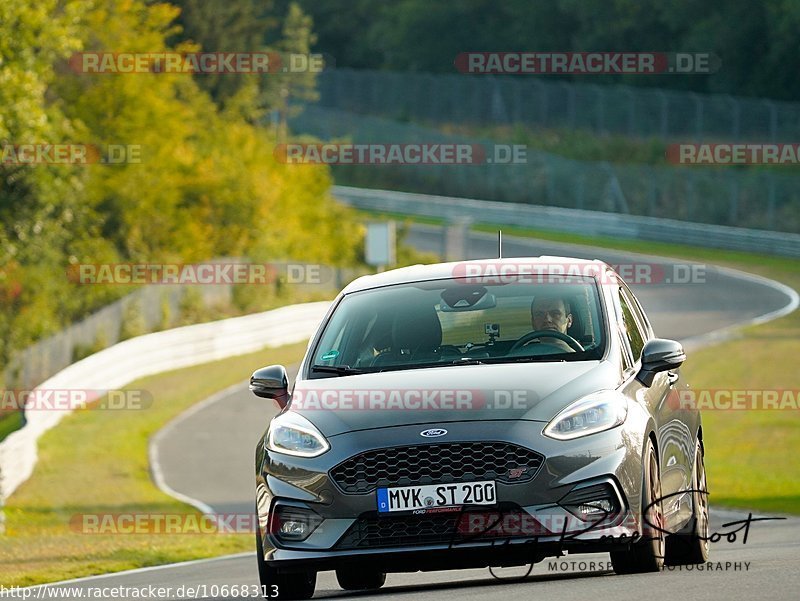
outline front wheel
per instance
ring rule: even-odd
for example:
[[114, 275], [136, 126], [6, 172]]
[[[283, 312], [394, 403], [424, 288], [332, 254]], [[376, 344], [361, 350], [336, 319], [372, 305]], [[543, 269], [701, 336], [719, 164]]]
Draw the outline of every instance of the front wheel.
[[667, 536], [666, 543], [666, 556], [665, 561], [667, 565], [701, 564], [708, 561], [709, 553], [709, 513], [707, 485], [702, 446], [699, 442], [696, 447], [694, 471], [692, 485], [692, 517], [681, 532]]
[[642, 540], [633, 544], [627, 549], [623, 551], [614, 551], [610, 553], [613, 569], [618, 574], [627, 574], [653, 572], [658, 572], [663, 568], [665, 543], [663, 531], [664, 523], [659, 463], [657, 453], [649, 437], [645, 447], [643, 470], [642, 497]]
[[278, 600], [303, 600], [310, 599], [313, 595], [316, 583], [316, 572], [281, 573], [268, 565], [264, 560], [263, 548], [261, 540], [260, 527], [256, 534], [258, 571], [263, 594], [265, 599]]

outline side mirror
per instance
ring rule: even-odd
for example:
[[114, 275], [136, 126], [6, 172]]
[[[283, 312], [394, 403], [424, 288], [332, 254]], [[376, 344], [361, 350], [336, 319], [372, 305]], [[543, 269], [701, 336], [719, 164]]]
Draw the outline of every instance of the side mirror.
[[255, 370], [250, 379], [249, 390], [259, 397], [274, 399], [282, 408], [286, 406], [289, 400], [288, 389], [288, 380], [285, 368], [281, 365], [272, 365]]
[[636, 377], [644, 386], [650, 387], [656, 374], [662, 372], [678, 368], [686, 360], [686, 355], [682, 346], [679, 342], [672, 340], [655, 338], [649, 341], [644, 345], [641, 358], [642, 366]]

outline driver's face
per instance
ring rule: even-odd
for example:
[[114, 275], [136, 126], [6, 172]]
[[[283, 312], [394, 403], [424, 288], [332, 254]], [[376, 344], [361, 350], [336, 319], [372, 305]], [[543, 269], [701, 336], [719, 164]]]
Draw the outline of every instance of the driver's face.
[[572, 323], [572, 318], [571, 314], [567, 314], [563, 301], [559, 299], [544, 299], [535, 301], [531, 310], [531, 315], [532, 325], [534, 330], [554, 330], [566, 334], [568, 328]]

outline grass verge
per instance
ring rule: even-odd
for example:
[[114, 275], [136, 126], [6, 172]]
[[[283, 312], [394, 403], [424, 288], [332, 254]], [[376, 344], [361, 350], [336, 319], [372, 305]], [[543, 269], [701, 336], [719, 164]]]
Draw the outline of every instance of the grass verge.
[[304, 342], [147, 377], [130, 384], [127, 388], [151, 390], [154, 397], [153, 405], [147, 411], [79, 411], [68, 416], [55, 428], [46, 433], [39, 441], [39, 459], [33, 476], [9, 498], [5, 509], [7, 534], [0, 536], [0, 586], [24, 586], [96, 574], [252, 550], [255, 545], [251, 534], [219, 535], [82, 534], [69, 525], [76, 514], [106, 513], [195, 514], [195, 509], [161, 492], [151, 481], [148, 460], [148, 439], [168, 421], [198, 401], [241, 380], [251, 371], [266, 364], [298, 362], [307, 346]]
[[24, 425], [23, 424], [23, 415], [21, 411], [13, 411], [6, 414], [0, 414], [0, 443], [10, 434]]
[[[800, 514], [800, 464], [794, 455], [800, 446], [800, 410], [765, 410], [759, 411], [703, 411], [706, 457], [711, 503], [718, 506], [737, 507], [773, 512]], [[736, 338], [692, 352], [682, 370], [683, 377], [693, 389], [757, 390], [786, 389], [794, 391], [794, 398], [800, 397], [800, 372], [797, 359], [800, 355], [800, 310], [767, 324], [741, 329]], [[647, 254], [673, 257], [739, 269], [778, 281], [800, 291], [800, 262], [795, 259], [673, 244], [586, 236], [478, 223], [473, 230], [495, 233], [499, 227], [505, 234]], [[422, 219], [396, 214], [383, 214], [387, 218], [397, 219], [409, 223], [441, 224], [442, 220]], [[381, 214], [369, 213], [375, 218]]]

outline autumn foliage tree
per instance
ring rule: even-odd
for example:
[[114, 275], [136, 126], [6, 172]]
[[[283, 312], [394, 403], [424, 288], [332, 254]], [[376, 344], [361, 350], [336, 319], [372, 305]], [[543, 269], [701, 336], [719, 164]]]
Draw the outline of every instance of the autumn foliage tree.
[[[88, 73], [68, 67], [73, 52], [188, 52], [200, 49], [196, 41], [180, 41], [179, 8], [171, 4], [132, 0], [95, 0], [91, 2], [44, 0], [37, 3], [0, 2], [0, 143], [9, 144], [50, 142], [132, 146], [140, 149], [141, 161], [117, 164], [67, 165], [0, 165], [0, 334], [0, 364], [11, 351], [63, 326], [125, 291], [72, 285], [64, 274], [70, 264], [114, 262], [191, 262], [222, 256], [247, 256], [260, 260], [292, 259], [345, 265], [357, 260], [361, 231], [350, 211], [332, 201], [330, 172], [324, 166], [279, 164], [273, 156], [275, 142], [270, 131], [254, 125], [247, 111], [214, 101], [213, 89], [202, 86], [190, 74], [149, 72], [124, 74]], [[240, 92], [233, 86], [227, 100]]]

